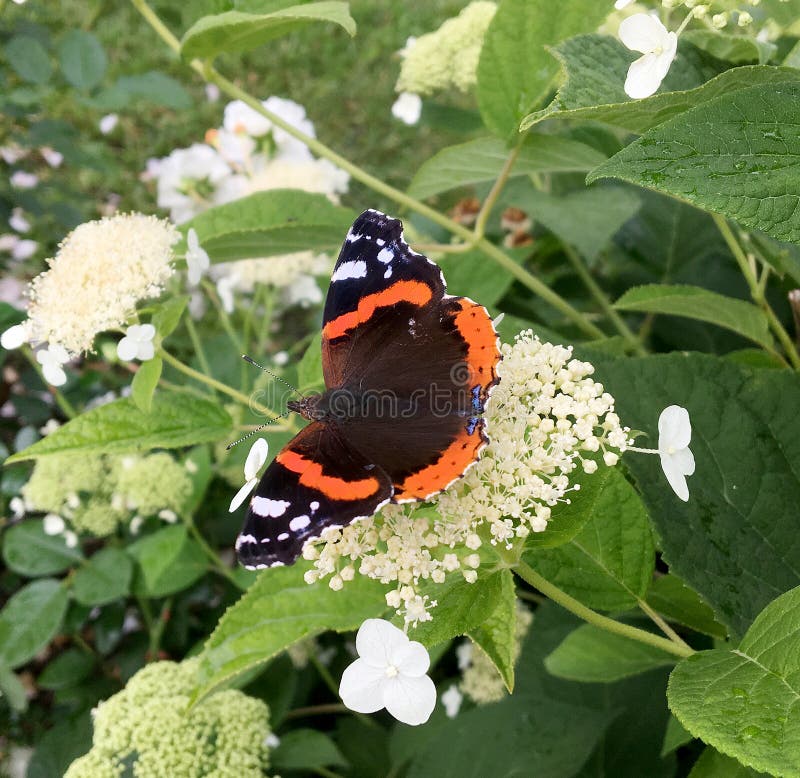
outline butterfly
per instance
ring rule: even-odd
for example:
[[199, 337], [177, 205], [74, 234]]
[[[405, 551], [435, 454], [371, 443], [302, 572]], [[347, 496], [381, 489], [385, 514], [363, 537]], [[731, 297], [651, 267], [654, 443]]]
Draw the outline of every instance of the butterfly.
[[488, 442], [483, 411], [492, 387], [498, 383], [497, 366], [501, 357], [496, 333], [487, 309], [467, 298], [448, 295], [441, 269], [427, 257], [412, 250], [404, 240], [402, 221], [368, 209], [355, 220], [345, 239], [331, 277], [322, 322], [322, 367], [326, 391], [289, 402], [287, 407], [310, 421], [278, 454], [259, 480], [236, 544], [237, 557], [248, 570], [292, 564], [300, 555], [306, 541], [319, 537], [327, 527], [340, 528], [374, 514], [385, 504], [427, 500], [462, 476]]

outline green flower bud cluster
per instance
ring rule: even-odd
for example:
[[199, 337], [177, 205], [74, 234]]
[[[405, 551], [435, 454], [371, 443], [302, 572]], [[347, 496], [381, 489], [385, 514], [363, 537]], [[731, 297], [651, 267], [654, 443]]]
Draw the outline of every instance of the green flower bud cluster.
[[72, 763], [64, 778], [120, 778], [125, 775], [141, 778], [191, 778], [198, 776], [221, 778], [262, 778], [268, 766], [269, 709], [266, 704], [237, 690], [220, 691], [189, 709], [189, 702], [194, 689], [199, 660], [193, 657], [180, 663], [160, 662], [149, 664], [134, 675], [123, 690], [99, 705], [94, 712], [93, 746], [89, 752]]

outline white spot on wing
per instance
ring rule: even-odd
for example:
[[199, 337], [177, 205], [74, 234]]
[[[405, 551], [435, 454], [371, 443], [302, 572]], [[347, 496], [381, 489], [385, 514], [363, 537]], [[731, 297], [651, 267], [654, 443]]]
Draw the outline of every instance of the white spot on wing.
[[273, 500], [266, 498], [257, 496], [253, 498], [251, 505], [253, 512], [260, 516], [276, 518], [282, 516], [290, 505], [290, 502], [281, 500]]
[[299, 531], [307, 527], [311, 522], [310, 518], [306, 515], [302, 515], [293, 518], [289, 524], [289, 529], [294, 532]]
[[375, 240], [376, 244], [380, 247], [384, 246], [386, 242], [384, 239], [380, 238], [376, 238]]
[[356, 241], [362, 238], [363, 236], [357, 233], [353, 233], [352, 231], [348, 231], [346, 238], [346, 242], [351, 243]]
[[391, 249], [387, 248], [383, 248], [377, 253], [377, 258], [381, 263], [387, 264], [391, 262], [395, 255], [395, 253]]
[[313, 512], [317, 510], [320, 506], [320, 503], [317, 501], [312, 501], [310, 504], [310, 510]]
[[361, 260], [344, 262], [332, 273], [331, 281], [334, 282], [350, 279], [362, 278], [366, 276], [367, 272], [367, 266], [365, 261]]
[[384, 274], [384, 278], [387, 279], [392, 276], [392, 269], [390, 265], [386, 270]]
[[282, 541], [287, 540], [290, 536], [288, 532], [283, 532], [278, 535], [277, 538], [278, 541]]

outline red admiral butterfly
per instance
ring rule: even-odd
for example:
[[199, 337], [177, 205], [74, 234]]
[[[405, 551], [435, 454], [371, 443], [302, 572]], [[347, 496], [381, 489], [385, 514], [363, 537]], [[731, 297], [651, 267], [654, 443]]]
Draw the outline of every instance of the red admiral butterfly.
[[244, 526], [236, 542], [237, 557], [246, 568], [254, 569], [294, 563], [307, 540], [318, 537], [326, 527], [340, 527], [375, 513], [382, 505], [428, 499], [462, 476], [488, 441], [482, 413], [491, 388], [499, 381], [495, 372], [500, 356], [496, 333], [487, 310], [468, 298], [447, 295], [443, 276], [437, 264], [410, 249], [403, 238], [401, 221], [369, 209], [357, 218], [347, 235], [333, 271], [323, 315], [322, 362], [326, 391], [287, 404], [311, 422], [289, 442], [265, 471], [250, 502]]

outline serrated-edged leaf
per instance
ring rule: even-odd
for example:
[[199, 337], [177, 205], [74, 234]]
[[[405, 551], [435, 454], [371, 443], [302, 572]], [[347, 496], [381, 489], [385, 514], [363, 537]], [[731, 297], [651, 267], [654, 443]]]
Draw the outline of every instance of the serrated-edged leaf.
[[8, 459], [7, 463], [57, 454], [112, 453], [148, 450], [154, 448], [176, 448], [206, 442], [216, 442], [229, 434], [232, 424], [230, 416], [219, 404], [183, 392], [161, 391], [153, 399], [150, 413], [145, 413], [139, 409], [131, 398], [120, 399], [84, 413], [22, 451], [18, 452]]
[[133, 562], [125, 552], [118, 548], [106, 547], [90, 558], [86, 564], [77, 570], [73, 579], [73, 595], [79, 603], [89, 606], [102, 605], [126, 596], [129, 592], [133, 571]]
[[485, 622], [496, 609], [504, 587], [503, 571], [487, 574], [485, 570], [474, 583], [469, 583], [462, 578], [436, 586], [428, 592], [434, 596], [437, 602], [435, 618], [428, 621], [419, 622], [415, 628], [409, 631], [409, 636], [428, 647], [433, 646], [468, 632]]
[[800, 135], [795, 131], [800, 118], [800, 83], [780, 83], [747, 88], [710, 100], [654, 128], [589, 174], [587, 182], [609, 177], [618, 178], [668, 194], [708, 210], [720, 213], [747, 227], [761, 230], [781, 240], [800, 242], [800, 193], [795, 185], [800, 173]]
[[323, 581], [309, 586], [302, 577], [309, 568], [307, 563], [299, 562], [289, 567], [266, 570], [239, 600], [227, 610], [206, 643], [200, 657], [196, 697], [203, 697], [235, 676], [260, 665], [299, 640], [313, 636], [327, 630], [346, 631], [358, 628], [366, 618], [379, 617], [385, 612], [384, 585], [359, 575], [339, 592], [335, 592]]
[[743, 765], [738, 761], [717, 751], [709, 746], [705, 748], [689, 774], [688, 778], [771, 778], [767, 773], [759, 772]]
[[16, 35], [6, 42], [4, 46], [4, 57], [9, 66], [25, 81], [37, 84], [43, 84], [47, 82], [52, 74], [52, 66], [48, 52], [36, 38], [26, 35]]
[[250, 195], [239, 200], [204, 211], [182, 227], [187, 232], [191, 227], [197, 231], [199, 241], [214, 263], [256, 257], [282, 255], [303, 250], [330, 251], [339, 249], [355, 216], [351, 210], [334, 205], [324, 195], [289, 189], [276, 189]]
[[468, 635], [488, 656], [500, 674], [509, 692], [513, 692], [514, 682], [514, 667], [516, 644], [515, 632], [517, 619], [516, 604], [516, 592], [513, 576], [509, 570], [504, 570], [499, 573], [501, 577], [501, 590], [494, 611], [483, 623], [468, 631]]
[[763, 311], [751, 303], [722, 295], [696, 286], [684, 285], [650, 284], [630, 289], [619, 298], [613, 306], [619, 310], [682, 316], [709, 323], [731, 330], [763, 346], [771, 347], [773, 343], [767, 318]]
[[573, 631], [564, 640], [545, 660], [545, 665], [549, 672], [558, 677], [577, 681], [610, 683], [663, 666], [673, 665], [676, 660], [674, 656], [649, 645], [586, 624]]
[[61, 70], [64, 76], [70, 84], [78, 89], [91, 90], [102, 81], [107, 65], [107, 59], [102, 46], [95, 36], [83, 30], [73, 29], [66, 33], [60, 42], [58, 48]]
[[0, 664], [13, 669], [24, 664], [35, 656], [57, 633], [68, 605], [68, 596], [66, 588], [58, 581], [53, 579], [42, 579], [30, 583], [17, 591], [5, 604], [0, 612]]
[[768, 62], [777, 50], [777, 46], [767, 41], [761, 41], [747, 35], [732, 35], [723, 33], [717, 30], [692, 30], [684, 33], [683, 39], [719, 59], [734, 63], [743, 63], [756, 62], [762, 65]]
[[181, 295], [169, 299], [158, 306], [152, 317], [151, 322], [156, 329], [158, 335], [162, 340], [168, 337], [177, 327], [190, 299], [188, 295]]
[[485, 124], [495, 133], [504, 138], [515, 134], [523, 117], [544, 99], [558, 71], [558, 64], [544, 48], [577, 34], [596, 29], [610, 11], [607, 6], [594, 0], [574, 0], [559, 7], [557, 13], [553, 13], [553, 7], [549, 0], [501, 0], [485, 36], [478, 67], [477, 95], [479, 108]]
[[690, 732], [723, 753], [735, 758], [747, 766], [777, 776], [800, 776], [800, 669], [800, 586], [776, 598], [757, 617], [736, 649], [717, 649], [698, 653], [682, 661], [671, 674], [668, 690], [668, 702], [673, 713]]
[[70, 648], [60, 654], [48, 664], [37, 679], [37, 684], [42, 688], [50, 690], [56, 690], [79, 684], [82, 680], [88, 676], [95, 664], [95, 659], [90, 653], [76, 648]]
[[655, 561], [653, 540], [647, 514], [640, 498], [618, 468], [606, 468], [609, 472], [587, 523], [568, 543], [552, 549], [535, 549], [526, 553], [525, 560], [547, 579], [590, 607], [605, 610], [621, 610], [633, 607], [646, 591], [651, 580]]
[[685, 503], [678, 499], [666, 482], [657, 456], [625, 454], [625, 463], [633, 474], [658, 534], [662, 555], [668, 566], [713, 608], [717, 619], [735, 635], [741, 635], [762, 608], [777, 595], [800, 584], [800, 545], [797, 541], [797, 506], [800, 502], [800, 438], [797, 429], [800, 377], [789, 370], [748, 370], [721, 358], [696, 354], [673, 354], [611, 361], [595, 360], [596, 377], [615, 398], [617, 411], [628, 426], [649, 433], [638, 445], [655, 446], [659, 413], [670, 404], [679, 404], [689, 410], [692, 426], [691, 448], [696, 462], [696, 473], [688, 479], [690, 499]]
[[154, 394], [163, 369], [163, 360], [159, 357], [155, 357], [142, 363], [134, 376], [131, 386], [131, 396], [138, 409], [145, 413], [150, 413]]
[[44, 531], [44, 524], [42, 520], [27, 520], [8, 529], [3, 536], [3, 558], [9, 568], [20, 574], [30, 577], [50, 575], [61, 572], [83, 560], [83, 555], [79, 548], [69, 548], [61, 535], [47, 535]]
[[713, 637], [724, 639], [727, 635], [727, 631], [723, 625], [716, 621], [713, 610], [702, 598], [675, 575], [665, 575], [655, 579], [648, 590], [646, 596], [647, 603], [663, 616], [671, 620]]
[[695, 48], [682, 42], [675, 60], [658, 93], [648, 98], [636, 100], [629, 99], [623, 88], [628, 67], [637, 55], [624, 47], [618, 39], [599, 35], [579, 35], [551, 48], [550, 52], [561, 64], [565, 81], [550, 105], [525, 117], [521, 128], [527, 129], [546, 118], [598, 121], [641, 133], [705, 101], [722, 94], [758, 84], [800, 80], [800, 74], [785, 67], [745, 66], [727, 70], [716, 60], [711, 61]]
[[291, 6], [268, 13], [260, 14], [231, 11], [201, 18], [185, 33], [181, 43], [181, 54], [187, 58], [197, 57], [212, 58], [223, 52], [238, 52], [251, 50], [275, 38], [291, 32], [311, 22], [329, 22], [339, 25], [351, 36], [355, 36], [356, 24], [349, 12], [349, 4], [345, 2], [326, 1]]
[[141, 571], [141, 581], [135, 585], [135, 591], [139, 594], [152, 597], [162, 597], [184, 589], [193, 583], [205, 573], [208, 567], [208, 560], [197, 542], [189, 537], [185, 525], [173, 525], [159, 530], [155, 533], [137, 541], [127, 549], [138, 563]]
[[[423, 163], [412, 180], [408, 191], [411, 196], [421, 199], [461, 186], [496, 180], [511, 153], [507, 145], [499, 138], [486, 137], [476, 139], [445, 148]], [[534, 134], [525, 141], [511, 170], [511, 177], [540, 172], [579, 172], [591, 169], [607, 158], [600, 151], [578, 141], [553, 135], [542, 135]]]
[[311, 729], [295, 729], [281, 736], [279, 745], [270, 751], [270, 765], [276, 769], [283, 770], [298, 770], [315, 771], [320, 768], [335, 766], [346, 766], [347, 762], [332, 739], [322, 732]]
[[664, 735], [664, 739], [660, 756], [664, 756], [674, 751], [678, 748], [692, 741], [694, 738], [673, 715], [670, 715]]

